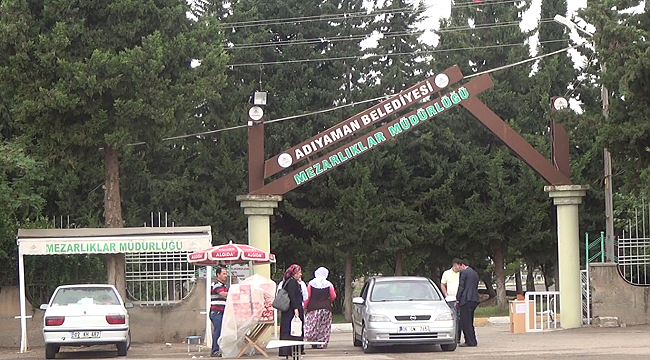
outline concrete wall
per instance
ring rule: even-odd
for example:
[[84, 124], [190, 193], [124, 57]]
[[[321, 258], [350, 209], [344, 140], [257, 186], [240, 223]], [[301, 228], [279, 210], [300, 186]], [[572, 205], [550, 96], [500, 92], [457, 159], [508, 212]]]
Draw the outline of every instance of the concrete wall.
[[[20, 304], [19, 291], [18, 287], [3, 286], [0, 290], [0, 347], [8, 347], [20, 349], [20, 337], [21, 333], [20, 324], [20, 319], [14, 317], [20, 315]], [[43, 311], [39, 310], [32, 311], [31, 304], [26, 300], [26, 314], [33, 317], [27, 320], [27, 335], [29, 345], [42, 346], [43, 344], [42, 328], [43, 320]]]
[[[196, 287], [189, 297], [179, 305], [169, 306], [141, 307], [134, 303], [134, 308], [128, 309], [130, 318], [130, 325], [133, 342], [168, 342], [177, 343], [185, 341], [186, 336], [193, 335], [205, 335], [205, 315], [199, 313], [205, 310], [205, 279], [197, 279]], [[20, 348], [20, 319], [13, 316], [20, 316], [19, 295], [18, 287], [5, 287], [0, 288], [0, 347]], [[34, 317], [27, 319], [28, 346], [43, 346], [42, 330], [43, 322], [43, 311], [39, 309], [32, 311], [31, 303], [27, 302], [26, 313]]]
[[621, 278], [614, 263], [589, 263], [589, 273], [592, 296], [592, 305], [593, 317], [617, 317], [620, 323], [628, 325], [635, 325], [650, 324], [650, 287], [636, 286], [631, 285]]

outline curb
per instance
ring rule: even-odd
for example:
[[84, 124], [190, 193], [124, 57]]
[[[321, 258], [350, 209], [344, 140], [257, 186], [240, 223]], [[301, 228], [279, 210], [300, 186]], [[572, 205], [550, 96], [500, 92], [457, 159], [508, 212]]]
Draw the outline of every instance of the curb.
[[331, 329], [332, 332], [342, 332], [340, 333], [348, 332], [352, 332], [352, 328], [351, 323], [335, 323], [337, 324], [332, 324]]

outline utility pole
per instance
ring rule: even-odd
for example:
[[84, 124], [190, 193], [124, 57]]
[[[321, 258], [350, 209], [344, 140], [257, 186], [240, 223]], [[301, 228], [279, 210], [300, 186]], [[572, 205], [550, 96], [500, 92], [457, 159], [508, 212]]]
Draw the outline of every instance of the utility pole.
[[[611, 155], [608, 148], [604, 147], [604, 165], [605, 201], [605, 218], [606, 222], [605, 245], [605, 262], [614, 262], [614, 238], [613, 215], [613, 201], [612, 178], [612, 168]], [[604, 83], [601, 88], [602, 108], [602, 112], [605, 122], [608, 118], [609, 108], [608, 90]], [[606, 71], [606, 64], [601, 62], [600, 68], [603, 75]]]
[[[605, 262], [614, 262], [614, 239], [613, 216], [612, 174], [611, 167], [611, 155], [608, 148], [604, 148], [605, 198], [605, 215], [606, 225], [605, 248]], [[578, 26], [575, 23], [561, 15], [555, 15], [554, 21], [564, 25], [571, 29], [577, 30], [593, 38], [593, 34]], [[601, 87], [602, 111], [605, 123], [607, 121], [609, 112], [609, 99], [607, 87], [603, 84]], [[601, 75], [606, 73], [606, 64], [603, 60], [600, 64]]]

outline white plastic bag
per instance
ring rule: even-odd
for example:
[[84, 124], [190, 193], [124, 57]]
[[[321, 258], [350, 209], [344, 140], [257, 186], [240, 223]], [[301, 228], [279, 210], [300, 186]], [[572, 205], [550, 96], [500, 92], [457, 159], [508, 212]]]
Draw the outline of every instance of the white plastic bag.
[[293, 336], [298, 337], [302, 336], [302, 322], [299, 317], [294, 315], [294, 316], [291, 322], [291, 326], [290, 335]]

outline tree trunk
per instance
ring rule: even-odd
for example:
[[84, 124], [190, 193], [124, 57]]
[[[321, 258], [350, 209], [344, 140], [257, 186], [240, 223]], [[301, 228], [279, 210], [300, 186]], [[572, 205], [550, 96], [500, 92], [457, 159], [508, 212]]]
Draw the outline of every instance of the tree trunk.
[[349, 251], [346, 256], [345, 263], [345, 284], [344, 299], [345, 319], [347, 322], [351, 322], [352, 310], [352, 291], [353, 293], [352, 284], [352, 255]]
[[402, 276], [403, 274], [403, 263], [402, 252], [403, 251], [399, 250], [395, 252], [395, 276]]
[[[117, 150], [108, 146], [104, 148], [106, 172], [104, 206], [105, 228], [120, 228], [124, 226], [122, 217], [119, 174], [119, 155]], [[125, 262], [125, 258], [124, 254], [111, 254], [106, 256], [106, 264], [108, 275], [108, 283], [114, 285], [124, 300], [126, 301]]]
[[523, 287], [521, 279], [521, 270], [517, 270], [519, 271], [516, 271], [515, 275], [516, 293], [519, 294], [523, 294]]
[[435, 282], [438, 287], [440, 287], [440, 284], [441, 276], [442, 275], [438, 276], [440, 272], [438, 267], [434, 266], [432, 266], [431, 265], [430, 270], [429, 278]]
[[481, 278], [481, 279], [484, 283], [486, 287], [486, 290], [488, 294], [490, 299], [496, 297], [497, 295], [494, 289], [494, 284], [493, 284], [491, 275], [489, 274], [484, 273]]
[[534, 275], [535, 267], [532, 263], [527, 263], [527, 268], [526, 287], [526, 291], [534, 291], [536, 290], [535, 283], [535, 279]]
[[506, 295], [505, 280], [505, 244], [501, 243], [493, 244], [493, 249], [496, 283], [497, 306], [499, 310], [504, 310], [508, 309], [508, 304]]
[[559, 291], [559, 260], [557, 260], [555, 261], [554, 272], [554, 281], [555, 291]]

